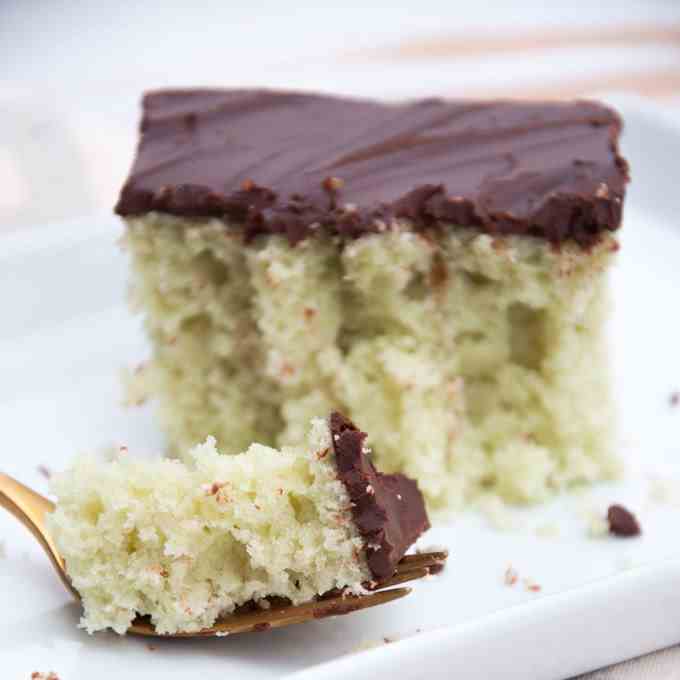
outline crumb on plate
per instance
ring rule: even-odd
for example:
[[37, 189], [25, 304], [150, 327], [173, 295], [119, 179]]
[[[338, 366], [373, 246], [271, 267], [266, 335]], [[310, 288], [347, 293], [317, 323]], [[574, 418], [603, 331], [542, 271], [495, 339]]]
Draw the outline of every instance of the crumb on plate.
[[510, 586], [514, 586], [517, 582], [519, 578], [519, 575], [516, 569], [515, 570], [510, 564], [505, 571], [504, 576], [504, 581], [505, 585]]
[[542, 538], [555, 538], [559, 537], [560, 533], [560, 526], [556, 523], [545, 523], [547, 524], [538, 525], [534, 530], [535, 536]]
[[609, 534], [610, 529], [607, 519], [602, 515], [600, 511], [597, 511], [592, 508], [585, 508], [582, 514], [585, 518], [587, 525], [587, 535], [591, 538], [601, 538]]
[[635, 515], [622, 505], [618, 504], [613, 504], [608, 509], [607, 516], [607, 520], [609, 527], [609, 532], [614, 535], [622, 537], [633, 537], [641, 534], [641, 527]]
[[541, 585], [528, 578], [524, 578], [523, 581], [526, 590], [530, 592], [540, 592], [542, 589]]

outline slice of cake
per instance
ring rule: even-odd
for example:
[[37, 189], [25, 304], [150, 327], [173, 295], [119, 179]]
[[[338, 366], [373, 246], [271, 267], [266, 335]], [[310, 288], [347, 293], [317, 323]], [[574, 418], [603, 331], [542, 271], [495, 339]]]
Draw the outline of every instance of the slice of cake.
[[123, 635], [136, 615], [149, 615], [159, 634], [200, 630], [246, 602], [263, 602], [270, 596], [286, 597], [295, 605], [336, 588], [359, 595], [370, 582], [389, 578], [406, 550], [430, 526], [417, 483], [401, 475], [384, 475], [377, 472], [368, 458], [364, 434], [337, 412], [327, 420], [313, 420], [307, 446], [277, 450], [255, 443], [242, 455], [220, 456], [211, 437], [188, 453], [191, 466], [170, 459], [144, 460], [122, 455], [110, 463], [83, 457], [69, 470], [53, 478], [50, 489], [58, 498], [56, 510], [49, 518], [49, 529], [65, 561], [68, 576], [82, 597], [84, 612], [81, 625], [90, 632], [110, 628]]
[[132, 260], [134, 300], [144, 311], [154, 354], [145, 374], [173, 449], [179, 454], [211, 433], [222, 450], [236, 452], [253, 439], [277, 445], [301, 440], [305, 422], [320, 409], [337, 408], [366, 424], [378, 466], [417, 478], [431, 508], [454, 508], [484, 490], [513, 501], [536, 501], [566, 484], [609, 478], [616, 472], [603, 326], [607, 311], [606, 274], [619, 246], [614, 235], [621, 222], [627, 167], [617, 150], [621, 121], [614, 111], [596, 102], [536, 103], [427, 100], [398, 105], [286, 92], [235, 90], [160, 91], [146, 95], [138, 154], [115, 210], [125, 218]]

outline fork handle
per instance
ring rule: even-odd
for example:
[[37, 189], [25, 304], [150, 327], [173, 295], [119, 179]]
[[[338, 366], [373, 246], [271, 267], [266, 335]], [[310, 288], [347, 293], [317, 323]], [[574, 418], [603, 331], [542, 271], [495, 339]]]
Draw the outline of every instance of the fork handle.
[[64, 562], [46, 528], [46, 516], [55, 510], [55, 505], [48, 499], [8, 475], [0, 473], [0, 505], [10, 512], [32, 533], [48, 556], [67, 589], [77, 598], [79, 597], [66, 575]]

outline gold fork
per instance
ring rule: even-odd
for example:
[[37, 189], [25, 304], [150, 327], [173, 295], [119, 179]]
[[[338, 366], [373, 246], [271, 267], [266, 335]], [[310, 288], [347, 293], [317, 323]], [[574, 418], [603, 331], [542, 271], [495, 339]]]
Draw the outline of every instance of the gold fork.
[[[219, 619], [213, 626], [195, 632], [180, 632], [162, 637], [198, 637], [221, 636], [238, 633], [262, 631], [331, 616], [346, 614], [393, 601], [411, 593], [411, 588], [399, 588], [385, 589], [441, 571], [448, 555], [446, 551], [406, 555], [398, 564], [393, 576], [378, 582], [367, 583], [367, 590], [374, 591], [367, 595], [354, 596], [335, 591], [305, 604], [293, 606], [275, 598], [268, 609], [244, 606], [231, 615]], [[62, 582], [76, 599], [80, 601], [80, 596], [71, 583], [65, 569], [65, 564], [45, 526], [45, 516], [56, 508], [51, 501], [9, 476], [0, 473], [0, 504], [16, 517], [33, 534], [49, 557]], [[147, 617], [137, 617], [130, 626], [128, 633], [146, 636], [159, 636]]]

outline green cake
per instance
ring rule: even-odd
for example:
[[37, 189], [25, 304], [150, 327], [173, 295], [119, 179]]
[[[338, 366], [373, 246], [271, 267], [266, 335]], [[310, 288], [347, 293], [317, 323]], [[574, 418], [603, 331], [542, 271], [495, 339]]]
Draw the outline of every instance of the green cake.
[[309, 418], [320, 411], [339, 408], [366, 426], [374, 461], [384, 470], [416, 477], [431, 510], [460, 509], [483, 491], [517, 503], [538, 501], [566, 485], [610, 478], [617, 473], [604, 327], [607, 311], [607, 274], [619, 246], [613, 234], [620, 224], [627, 169], [616, 148], [621, 121], [613, 111], [596, 103], [447, 102], [435, 100], [396, 105], [292, 93], [188, 90], [147, 94], [138, 156], [116, 210], [126, 218], [134, 303], [143, 311], [154, 352], [143, 380], [158, 401], [160, 418], [175, 456], [212, 434], [222, 452], [236, 453], [255, 440], [278, 446], [301, 442]]
[[244, 454], [220, 456], [212, 437], [186, 453], [187, 465], [175, 460], [136, 458], [126, 452], [107, 463], [85, 456], [51, 481], [51, 491], [58, 497], [56, 511], [48, 517], [48, 527], [64, 559], [69, 578], [82, 597], [84, 613], [80, 624], [90, 632], [110, 628], [123, 635], [137, 615], [148, 615], [159, 634], [199, 631], [245, 603], [267, 607], [270, 597], [285, 598], [293, 604], [305, 603], [336, 588], [348, 595], [359, 595], [393, 575], [395, 567], [410, 545], [430, 526], [422, 497], [415, 482], [400, 475], [385, 475], [376, 471], [365, 452], [365, 435], [338, 412], [325, 419], [313, 419], [304, 445], [276, 450], [252, 443]]

